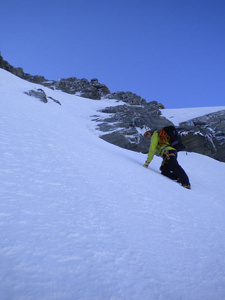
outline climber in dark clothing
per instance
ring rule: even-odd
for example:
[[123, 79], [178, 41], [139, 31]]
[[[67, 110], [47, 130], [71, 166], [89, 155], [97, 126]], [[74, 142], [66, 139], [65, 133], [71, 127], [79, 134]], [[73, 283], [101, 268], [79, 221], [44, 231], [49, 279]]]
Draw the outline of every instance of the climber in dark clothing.
[[190, 184], [189, 179], [187, 175], [183, 169], [179, 164], [177, 160], [177, 153], [176, 149], [170, 146], [169, 143], [161, 144], [159, 143], [159, 139], [158, 130], [154, 131], [153, 135], [152, 135], [150, 130], [143, 135], [147, 138], [151, 139], [151, 142], [147, 159], [144, 165], [144, 167], [148, 168], [149, 163], [151, 162], [155, 153], [156, 150], [158, 153], [163, 159], [160, 169], [161, 170], [161, 174], [166, 176], [170, 178], [171, 179], [176, 180], [184, 187], [190, 189]]

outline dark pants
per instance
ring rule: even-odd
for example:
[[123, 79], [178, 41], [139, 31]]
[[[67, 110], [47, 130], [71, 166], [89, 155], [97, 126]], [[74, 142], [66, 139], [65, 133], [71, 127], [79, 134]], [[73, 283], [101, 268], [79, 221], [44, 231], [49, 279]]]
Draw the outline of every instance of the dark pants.
[[177, 160], [177, 152], [172, 150], [171, 150], [169, 151], [168, 151], [167, 155], [164, 155], [163, 160], [163, 162], [160, 168], [161, 172], [161, 174], [170, 178], [170, 179], [177, 180], [183, 185], [190, 185], [189, 179], [187, 175], [183, 169], [179, 164]]

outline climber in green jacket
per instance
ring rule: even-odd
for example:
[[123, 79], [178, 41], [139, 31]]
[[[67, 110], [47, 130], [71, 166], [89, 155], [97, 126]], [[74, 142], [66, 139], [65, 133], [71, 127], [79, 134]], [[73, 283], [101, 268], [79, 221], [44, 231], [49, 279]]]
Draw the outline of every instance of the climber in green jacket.
[[190, 184], [189, 179], [187, 175], [183, 169], [179, 164], [177, 160], [177, 153], [176, 149], [171, 146], [170, 146], [169, 142], [165, 142], [164, 144], [159, 143], [159, 137], [158, 132], [156, 129], [153, 134], [150, 130], [149, 130], [145, 132], [144, 136], [149, 139], [151, 139], [151, 142], [149, 150], [147, 159], [144, 164], [143, 166], [148, 169], [148, 166], [152, 160], [156, 151], [163, 159], [163, 161], [160, 167], [161, 173], [161, 174], [170, 178], [171, 179], [176, 180], [184, 187], [190, 189]]

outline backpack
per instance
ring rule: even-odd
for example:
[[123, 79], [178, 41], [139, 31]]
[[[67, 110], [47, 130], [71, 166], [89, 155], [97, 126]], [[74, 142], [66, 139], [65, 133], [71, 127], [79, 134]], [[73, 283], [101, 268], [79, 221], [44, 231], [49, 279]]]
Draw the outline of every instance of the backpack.
[[175, 148], [177, 152], [178, 151], [181, 151], [185, 149], [180, 136], [178, 132], [174, 126], [167, 126], [160, 129], [158, 130], [159, 140], [159, 144], [162, 145], [169, 143], [171, 147]]

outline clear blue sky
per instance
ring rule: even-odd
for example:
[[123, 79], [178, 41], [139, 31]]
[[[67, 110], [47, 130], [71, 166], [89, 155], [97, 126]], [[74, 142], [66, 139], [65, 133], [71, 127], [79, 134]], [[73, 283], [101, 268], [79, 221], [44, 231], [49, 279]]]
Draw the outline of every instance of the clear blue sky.
[[37, 0], [0, 0], [0, 50], [3, 58], [15, 67], [22, 67], [26, 73], [34, 75], [42, 75], [48, 79], [55, 79], [73, 77], [90, 79], [98, 78], [99, 82], [106, 84], [111, 92], [120, 91], [131, 91], [141, 96], [149, 102], [155, 100], [164, 104], [166, 108], [174, 108], [225, 105], [225, 0]]

